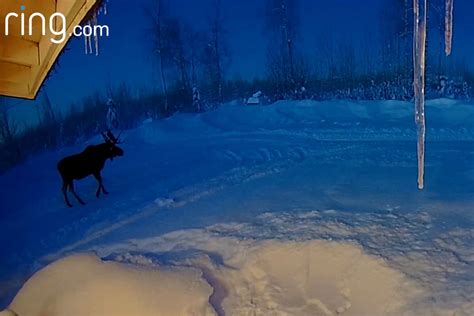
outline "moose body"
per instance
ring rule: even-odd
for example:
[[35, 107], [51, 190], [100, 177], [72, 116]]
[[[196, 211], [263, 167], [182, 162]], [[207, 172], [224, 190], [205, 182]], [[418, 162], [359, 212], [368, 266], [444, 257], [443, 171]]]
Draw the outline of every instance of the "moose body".
[[114, 157], [123, 156], [124, 153], [122, 149], [117, 146], [118, 139], [114, 137], [112, 133], [108, 130], [107, 134], [102, 134], [104, 138], [105, 142], [98, 145], [90, 145], [80, 153], [66, 157], [58, 162], [57, 167], [63, 181], [62, 190], [66, 204], [70, 207], [72, 207], [67, 195], [67, 190], [69, 190], [81, 204], [85, 204], [75, 191], [74, 186], [74, 180], [79, 180], [91, 175], [94, 176], [98, 183], [98, 187], [96, 192], [96, 196], [99, 197], [101, 190], [103, 194], [108, 194], [103, 184], [101, 173], [107, 159], [113, 160]]

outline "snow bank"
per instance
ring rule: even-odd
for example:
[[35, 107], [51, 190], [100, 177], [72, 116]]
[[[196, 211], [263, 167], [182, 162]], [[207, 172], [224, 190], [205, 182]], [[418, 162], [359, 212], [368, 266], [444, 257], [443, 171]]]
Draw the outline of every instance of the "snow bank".
[[414, 296], [416, 290], [414, 286], [409, 284], [402, 274], [389, 268], [379, 259], [364, 254], [361, 249], [351, 244], [325, 241], [291, 242], [273, 242], [260, 244], [225, 262], [234, 269], [221, 270], [220, 277], [229, 294], [223, 305], [229, 315], [333, 315], [337, 314], [352, 315], [400, 315], [403, 309]]
[[[412, 102], [390, 100], [386, 101], [352, 101], [348, 100], [316, 101], [312, 100], [294, 101], [283, 100], [266, 107], [243, 107], [239, 105], [227, 105], [216, 110], [195, 115], [189, 114], [178, 114], [164, 120], [142, 126], [141, 137], [148, 142], [155, 143], [164, 140], [177, 137], [186, 139], [226, 133], [285, 130], [302, 132], [306, 129], [313, 131], [324, 129], [358, 127], [385, 129], [390, 128], [405, 128], [414, 129], [414, 111]], [[474, 105], [470, 102], [447, 99], [437, 99], [427, 101], [426, 106], [427, 115], [430, 119], [428, 128], [436, 130], [444, 128], [461, 129], [474, 129]], [[416, 139], [411, 134], [409, 139]], [[392, 132], [397, 135], [397, 130]], [[434, 131], [430, 131], [431, 136]]]
[[215, 315], [207, 300], [212, 291], [211, 287], [201, 279], [199, 271], [192, 269], [165, 269], [157, 268], [153, 269], [110, 262], [104, 262], [90, 254], [74, 255], [58, 261], [44, 268], [31, 277], [17, 295], [9, 308], [20, 316], [61, 315], [76, 316], [113, 315], [117, 316], [148, 315]]
[[202, 236], [206, 241], [202, 244], [212, 256], [222, 256], [223, 262], [216, 264], [208, 255], [185, 260], [166, 270], [142, 258], [136, 262], [131, 255], [117, 257], [117, 259], [143, 264], [149, 264], [153, 267], [133, 266], [115, 262], [104, 262], [89, 254], [71, 256], [53, 263], [37, 273], [27, 282], [16, 296], [9, 309], [20, 315], [49, 315], [116, 315], [269, 315], [399, 315], [419, 291], [402, 274], [388, 267], [381, 259], [365, 254], [359, 247], [349, 243], [321, 241], [240, 241], [234, 238]]

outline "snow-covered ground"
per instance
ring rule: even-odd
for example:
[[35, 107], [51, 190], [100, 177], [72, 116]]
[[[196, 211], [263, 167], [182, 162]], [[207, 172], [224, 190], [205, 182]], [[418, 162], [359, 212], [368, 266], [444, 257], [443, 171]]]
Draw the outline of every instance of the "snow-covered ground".
[[[32, 274], [51, 262], [72, 254], [93, 251], [107, 263], [102, 263], [91, 255], [76, 256], [53, 264], [45, 271], [63, 280], [68, 278], [64, 271], [81, 271], [73, 267], [89, 267], [105, 280], [118, 279], [133, 283], [144, 277], [133, 273], [138, 266], [149, 280], [171, 278], [183, 268], [196, 288], [195, 299], [188, 299], [184, 292], [176, 302], [190, 302], [161, 312], [166, 315], [192, 313], [224, 315], [401, 315], [474, 315], [474, 105], [443, 99], [427, 102], [427, 125], [426, 190], [417, 190], [416, 138], [412, 103], [393, 101], [380, 102], [314, 101], [278, 102], [269, 106], [226, 105], [215, 111], [199, 114], [178, 114], [165, 120], [144, 123], [140, 128], [124, 132], [124, 156], [106, 164], [103, 174], [110, 195], [95, 199], [96, 184], [92, 178], [76, 183], [76, 189], [88, 205], [67, 208], [62, 199], [56, 163], [62, 156], [81, 150], [86, 144], [40, 155], [0, 176], [0, 246], [0, 308], [7, 307], [19, 289]], [[53, 303], [61, 291], [44, 293], [34, 288], [45, 288], [42, 270], [30, 280], [11, 306], [14, 311], [25, 310], [25, 301], [41, 304], [43, 299]], [[160, 285], [147, 282], [135, 290], [146, 301], [148, 293], [161, 293]], [[100, 273], [103, 264], [112, 264], [115, 268], [108, 274]], [[176, 277], [175, 289], [179, 289], [184, 279]], [[80, 277], [69, 274], [71, 285]], [[78, 292], [77, 296], [92, 289], [86, 287]], [[99, 136], [86, 143], [100, 142]]]

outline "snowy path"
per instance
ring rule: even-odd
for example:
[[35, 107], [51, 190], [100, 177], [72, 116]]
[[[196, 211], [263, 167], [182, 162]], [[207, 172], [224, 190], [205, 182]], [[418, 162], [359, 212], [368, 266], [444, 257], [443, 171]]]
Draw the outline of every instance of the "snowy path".
[[[106, 187], [112, 194], [98, 200], [94, 198], [95, 184], [92, 179], [78, 183], [77, 190], [88, 203], [83, 207], [66, 208], [61, 198], [55, 164], [58, 158], [80, 147], [42, 155], [0, 177], [2, 208], [0, 213], [2, 257], [0, 264], [0, 304], [5, 304], [34, 270], [71, 252], [94, 250], [101, 256], [114, 259], [143, 257], [160, 262], [181, 261], [207, 249], [197, 242], [208, 235], [240, 239], [271, 240], [341, 240], [358, 243], [367, 253], [384, 258], [390, 265], [430, 289], [430, 295], [419, 304], [448, 308], [472, 308], [474, 279], [474, 185], [474, 126], [465, 119], [474, 117], [473, 105], [459, 105], [447, 119], [440, 100], [432, 105], [432, 130], [428, 132], [425, 192], [416, 190], [416, 143], [411, 114], [403, 103], [283, 103], [269, 107], [251, 108], [226, 107], [217, 111], [200, 115], [178, 115], [167, 120], [148, 124], [126, 133], [125, 156], [107, 164], [104, 174]], [[352, 110], [343, 112], [345, 106]]]

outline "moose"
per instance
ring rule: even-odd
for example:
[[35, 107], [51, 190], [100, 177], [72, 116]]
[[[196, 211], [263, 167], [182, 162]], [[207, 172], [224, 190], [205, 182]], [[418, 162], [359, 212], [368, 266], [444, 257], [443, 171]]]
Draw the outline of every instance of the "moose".
[[74, 180], [80, 180], [90, 175], [94, 176], [98, 183], [98, 187], [96, 192], [96, 196], [99, 197], [101, 190], [104, 195], [108, 194], [103, 184], [101, 173], [107, 159], [113, 160], [114, 157], [123, 156], [124, 151], [116, 145], [120, 143], [120, 133], [117, 139], [109, 129], [106, 133], [102, 133], [102, 137], [104, 138], [104, 143], [96, 145], [90, 145], [80, 153], [63, 158], [58, 162], [57, 167], [63, 181], [62, 190], [66, 204], [70, 207], [72, 207], [67, 195], [68, 188], [80, 204], [84, 205], [85, 203], [76, 192], [74, 188]]

